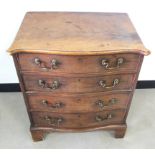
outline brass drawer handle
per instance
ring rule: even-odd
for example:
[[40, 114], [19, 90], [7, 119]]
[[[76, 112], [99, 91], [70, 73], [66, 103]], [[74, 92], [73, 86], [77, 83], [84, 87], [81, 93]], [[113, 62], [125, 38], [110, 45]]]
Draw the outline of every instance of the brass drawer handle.
[[61, 63], [57, 61], [59, 60], [53, 59], [52, 59], [50, 63], [51, 65], [51, 67], [46, 67], [45, 63], [40, 59], [39, 58], [35, 58], [34, 61], [34, 62], [38, 67], [39, 65], [39, 68], [45, 71], [48, 71], [53, 69], [57, 69], [60, 64]]
[[46, 81], [42, 80], [39, 80], [38, 83], [40, 87], [47, 89], [54, 90], [59, 88], [61, 84], [60, 83], [58, 80], [54, 80], [51, 84], [47, 84]]
[[49, 125], [55, 126], [59, 126], [60, 124], [61, 123], [65, 120], [61, 117], [54, 117], [46, 116], [45, 115], [44, 120], [48, 122]]
[[60, 102], [52, 104], [52, 105], [49, 104], [47, 100], [42, 100], [41, 104], [42, 103], [44, 105], [54, 109], [58, 109], [63, 107], [64, 105], [64, 104]]
[[106, 103], [102, 100], [99, 100], [94, 103], [98, 106], [98, 107], [102, 109], [103, 108], [117, 103], [119, 101], [115, 98], [113, 98], [109, 100], [108, 103]]
[[104, 117], [103, 117], [99, 115], [96, 116], [95, 119], [97, 122], [102, 122], [113, 118], [113, 115], [112, 114], [108, 114]]
[[106, 83], [106, 81], [104, 80], [100, 80], [99, 83], [100, 86], [107, 89], [112, 88], [113, 88], [117, 85], [119, 84], [119, 79], [115, 78], [117, 79], [114, 79], [111, 86], [107, 86]]
[[109, 62], [109, 60], [107, 59], [102, 59], [101, 64], [105, 69], [110, 69], [108, 70], [115, 69], [120, 68], [120, 67], [124, 62], [124, 58], [120, 57], [122, 58], [118, 58], [116, 61], [116, 66], [112, 67], [110, 67]]

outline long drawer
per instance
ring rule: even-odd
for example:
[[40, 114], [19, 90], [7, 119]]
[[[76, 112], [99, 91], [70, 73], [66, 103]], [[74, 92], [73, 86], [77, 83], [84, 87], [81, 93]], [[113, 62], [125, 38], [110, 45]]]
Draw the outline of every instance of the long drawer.
[[89, 56], [71, 56], [59, 55], [39, 54], [26, 54], [23, 53], [19, 55], [19, 61], [20, 69], [23, 71], [32, 72], [36, 71], [37, 72], [48, 72], [52, 74], [63, 73], [95, 73], [99, 74], [99, 73], [103, 75], [107, 73], [112, 72], [118, 73], [123, 71], [124, 72], [135, 72], [137, 71], [140, 59], [140, 55], [138, 54], [117, 54]]
[[24, 74], [23, 77], [26, 91], [42, 91], [60, 93], [85, 93], [94, 92], [94, 93], [106, 91], [115, 90], [131, 90], [132, 88], [135, 77], [135, 74], [130, 74], [105, 76], [81, 77], [63, 77], [55, 76], [43, 75], [37, 74], [39, 75], [31, 74]]
[[113, 111], [108, 111], [93, 113], [83, 113], [65, 114], [61, 114], [45, 112], [33, 112], [31, 113], [34, 124], [34, 126], [39, 127], [43, 127], [62, 128], [66, 128], [71, 129], [78, 128], [95, 127], [102, 126], [110, 124], [121, 124], [124, 118], [125, 112], [125, 110], [117, 110]]
[[27, 97], [29, 101], [30, 110], [33, 111], [45, 111], [52, 112], [63, 113], [90, 112], [94, 112], [115, 109], [119, 109], [126, 108], [130, 98], [131, 94], [130, 92], [114, 92], [112, 93], [92, 93], [78, 94], [70, 95], [72, 94], [62, 95], [54, 95], [51, 93], [35, 93], [27, 94]]

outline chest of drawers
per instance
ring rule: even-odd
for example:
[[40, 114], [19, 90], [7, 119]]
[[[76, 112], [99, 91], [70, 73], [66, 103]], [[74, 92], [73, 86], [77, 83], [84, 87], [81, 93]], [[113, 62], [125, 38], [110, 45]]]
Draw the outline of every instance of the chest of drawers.
[[115, 131], [115, 137], [120, 138], [124, 136], [126, 129], [126, 119], [139, 73], [142, 63], [144, 55], [148, 55], [149, 51], [144, 47], [139, 37], [126, 14], [116, 13], [85, 13], [63, 12], [29, 12], [26, 15], [15, 40], [9, 50], [13, 56], [22, 91], [24, 96], [25, 101], [31, 124], [30, 130], [34, 141], [38, 141], [43, 139], [45, 133], [52, 131], [88, 131], [100, 129], [103, 130], [111, 130]]

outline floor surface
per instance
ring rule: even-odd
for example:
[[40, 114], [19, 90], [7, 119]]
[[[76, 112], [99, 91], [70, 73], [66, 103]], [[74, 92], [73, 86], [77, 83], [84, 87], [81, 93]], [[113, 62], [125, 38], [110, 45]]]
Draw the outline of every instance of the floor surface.
[[127, 120], [128, 128], [124, 139], [114, 139], [112, 132], [103, 131], [99, 131], [80, 133], [54, 133], [48, 134], [45, 140], [40, 142], [33, 142], [29, 130], [29, 121], [22, 95], [21, 93], [0, 93], [0, 148], [33, 148], [39, 149], [43, 148], [60, 149], [72, 149], [76, 148], [87, 149], [110, 149], [117, 148], [115, 149], [121, 148], [119, 149], [131, 148], [135, 149], [140, 148], [155, 148], [155, 89], [148, 89], [142, 90], [136, 90], [133, 98], [131, 108]]

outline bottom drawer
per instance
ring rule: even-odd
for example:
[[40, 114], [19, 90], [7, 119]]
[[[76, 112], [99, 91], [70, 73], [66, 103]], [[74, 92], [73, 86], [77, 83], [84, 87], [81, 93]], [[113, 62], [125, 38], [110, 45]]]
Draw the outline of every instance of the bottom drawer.
[[39, 127], [44, 127], [63, 128], [67, 128], [69, 129], [78, 128], [95, 127], [102, 126], [110, 124], [117, 124], [122, 123], [124, 118], [125, 112], [125, 110], [121, 109], [123, 110], [118, 110], [108, 111], [93, 113], [83, 113], [65, 114], [61, 114], [46, 112], [31, 112], [34, 123], [34, 126]]

